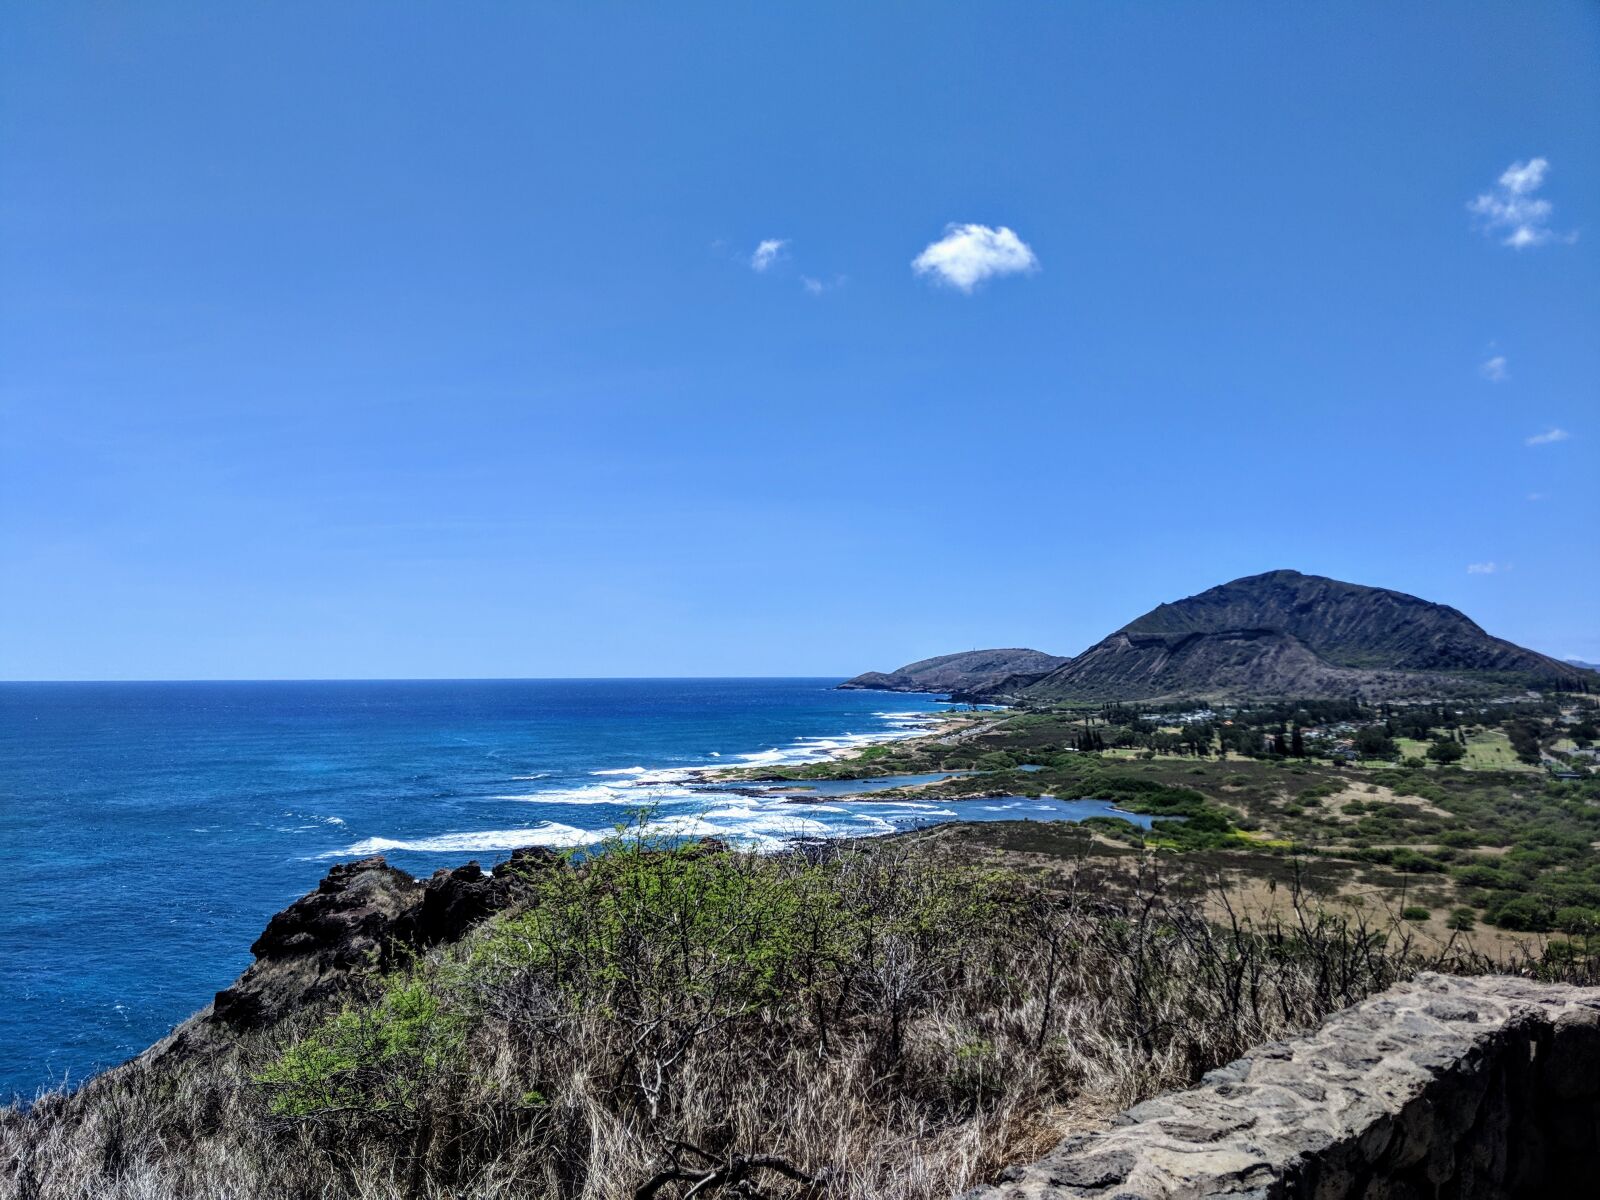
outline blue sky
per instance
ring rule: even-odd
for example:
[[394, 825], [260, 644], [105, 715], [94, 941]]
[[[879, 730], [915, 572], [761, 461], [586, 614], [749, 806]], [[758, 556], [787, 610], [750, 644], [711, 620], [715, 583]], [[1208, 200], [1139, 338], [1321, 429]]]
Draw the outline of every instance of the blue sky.
[[1493, 632], [1552, 653], [1600, 660], [1600, 259], [1600, 5], [1450, 3], [1431, 4], [538, 5], [500, 4], [10, 4], [0, 20], [0, 675], [13, 678], [496, 676], [843, 673], [981, 645], [1028, 645], [1070, 654], [1154, 605], [1241, 575], [1284, 566], [1407, 591], [1458, 606]]

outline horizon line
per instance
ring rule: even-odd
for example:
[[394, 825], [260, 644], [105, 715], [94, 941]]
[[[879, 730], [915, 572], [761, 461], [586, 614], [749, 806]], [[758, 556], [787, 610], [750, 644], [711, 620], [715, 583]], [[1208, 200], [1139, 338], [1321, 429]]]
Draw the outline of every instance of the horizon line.
[[65, 677], [57, 678], [0, 678], [0, 686], [11, 684], [138, 684], [173, 683], [314, 683], [529, 682], [717, 681], [722, 680], [803, 680], [850, 679], [855, 675], [843, 673], [816, 674], [698, 675], [584, 675], [562, 676], [456, 676], [228, 677], [112, 678]]

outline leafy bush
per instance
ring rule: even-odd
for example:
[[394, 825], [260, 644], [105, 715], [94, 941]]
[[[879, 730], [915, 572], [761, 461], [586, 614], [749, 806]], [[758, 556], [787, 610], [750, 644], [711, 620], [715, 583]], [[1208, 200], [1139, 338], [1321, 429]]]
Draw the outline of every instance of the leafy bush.
[[465, 1025], [462, 1015], [447, 1009], [428, 977], [418, 974], [393, 977], [373, 1005], [345, 1008], [286, 1050], [280, 1059], [254, 1077], [268, 1090], [270, 1111], [280, 1116], [303, 1117], [331, 1111], [354, 1110], [375, 1116], [414, 1112], [462, 1047]]
[[1541, 897], [1517, 893], [1496, 893], [1487, 907], [1485, 915], [1490, 922], [1504, 929], [1515, 931], [1544, 932], [1554, 928], [1555, 912], [1549, 901]]
[[[525, 900], [462, 944], [392, 977], [370, 1001], [334, 1012], [252, 1072], [268, 1114], [345, 1173], [375, 1162], [465, 1192], [484, 1162], [523, 1162], [558, 1195], [579, 1195], [601, 1179], [641, 1179], [662, 1156], [772, 1152], [805, 1169], [849, 1163], [842, 1197], [934, 1197], [964, 1187], [1010, 1158], [1065, 1096], [1091, 1094], [1111, 1108], [1167, 1085], [1184, 1084], [1258, 1040], [1307, 1023], [1395, 979], [1406, 962], [1377, 932], [1311, 913], [1291, 924], [1214, 930], [1198, 910], [1148, 897], [1114, 908], [1106, 897], [1042, 892], [1016, 876], [885, 843], [843, 852], [765, 857], [700, 846], [662, 847], [637, 836], [529, 880]], [[1141, 792], [1158, 804], [1189, 808], [1191, 836], [1224, 833], [1227, 820], [1183, 792]]]

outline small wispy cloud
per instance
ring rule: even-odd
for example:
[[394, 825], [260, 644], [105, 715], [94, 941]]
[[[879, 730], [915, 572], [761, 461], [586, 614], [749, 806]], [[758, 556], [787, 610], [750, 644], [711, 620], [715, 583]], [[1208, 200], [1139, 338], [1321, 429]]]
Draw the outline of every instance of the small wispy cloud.
[[1533, 492], [1528, 494], [1526, 498], [1528, 502], [1543, 502], [1549, 498], [1549, 493], [1545, 492]]
[[805, 275], [801, 275], [801, 287], [808, 295], [819, 296], [844, 286], [848, 278], [843, 274], [834, 276], [831, 280]]
[[750, 267], [757, 272], [764, 272], [782, 256], [789, 243], [787, 239], [775, 239], [761, 240], [749, 260]]
[[1505, 382], [1509, 377], [1508, 360], [1504, 355], [1496, 355], [1483, 362], [1480, 367], [1480, 374], [1486, 380], [1493, 383]]
[[1478, 195], [1468, 206], [1469, 211], [1477, 217], [1484, 232], [1491, 235], [1500, 235], [1502, 244], [1518, 249], [1544, 244], [1557, 239], [1569, 242], [1576, 240], [1576, 234], [1558, 235], [1550, 226], [1554, 208], [1550, 202], [1535, 195], [1543, 185], [1549, 169], [1548, 159], [1536, 157], [1524, 162], [1514, 162], [1500, 175], [1493, 190]]
[[1561, 442], [1569, 439], [1571, 435], [1565, 430], [1558, 428], [1552, 428], [1544, 432], [1530, 436], [1524, 440], [1527, 446], [1541, 446]]
[[1501, 565], [1492, 561], [1467, 564], [1466, 571], [1469, 575], [1490, 575], [1498, 573], [1503, 569]]
[[1032, 249], [1009, 227], [994, 228], [979, 224], [951, 224], [946, 227], [943, 237], [927, 246], [911, 264], [918, 275], [932, 277], [965, 293], [971, 293], [978, 284], [990, 278], [1039, 270], [1039, 262]]

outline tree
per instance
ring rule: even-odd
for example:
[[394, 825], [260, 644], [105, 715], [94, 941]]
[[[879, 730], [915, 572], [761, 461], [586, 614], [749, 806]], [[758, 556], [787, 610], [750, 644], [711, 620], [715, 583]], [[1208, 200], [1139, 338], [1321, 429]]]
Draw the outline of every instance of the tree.
[[1527, 718], [1504, 721], [1503, 727], [1519, 760], [1525, 763], [1536, 764], [1540, 761], [1541, 739], [1541, 728], [1537, 721]]
[[1382, 726], [1366, 726], [1356, 731], [1354, 742], [1356, 751], [1362, 758], [1391, 760], [1396, 757], [1398, 751], [1394, 740]]
[[1304, 758], [1306, 754], [1302, 727], [1296, 723], [1292, 732], [1290, 754], [1296, 758]]
[[1448, 764], [1457, 762], [1465, 757], [1466, 751], [1460, 744], [1452, 740], [1441, 740], [1435, 742], [1427, 749], [1426, 754], [1429, 759], [1440, 764]]

